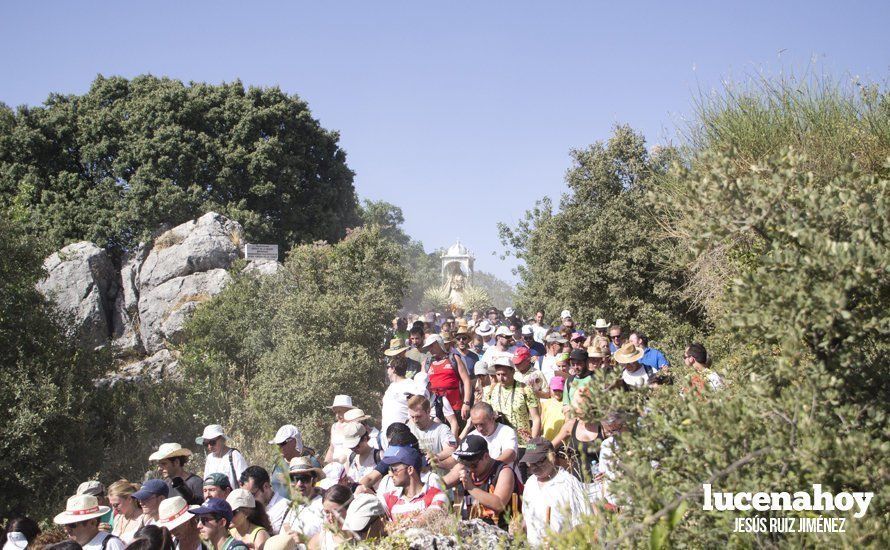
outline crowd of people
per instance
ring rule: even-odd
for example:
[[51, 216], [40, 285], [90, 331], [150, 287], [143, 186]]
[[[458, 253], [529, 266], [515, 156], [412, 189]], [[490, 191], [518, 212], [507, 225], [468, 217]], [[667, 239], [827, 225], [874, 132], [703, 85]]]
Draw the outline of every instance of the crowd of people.
[[[548, 533], [570, 530], [590, 514], [609, 513], [620, 505], [609, 487], [620, 474], [616, 454], [629, 420], [622, 411], [612, 411], [600, 419], [583, 418], [578, 409], [595, 372], [611, 373], [608, 389], [631, 390], [672, 383], [671, 366], [664, 353], [650, 346], [647, 335], [598, 319], [587, 332], [575, 324], [569, 311], [562, 311], [556, 326], [545, 323], [543, 310], [525, 321], [510, 308], [451, 317], [428, 314], [418, 319], [394, 318], [390, 343], [382, 350], [389, 384], [383, 396], [379, 423], [354, 404], [351, 395], [334, 395], [330, 408], [333, 420], [327, 449], [318, 451], [304, 444], [298, 423], [281, 426], [268, 444], [278, 448], [282, 459], [268, 467], [249, 463], [220, 425], [207, 425], [195, 440], [207, 453], [200, 475], [188, 469], [192, 451], [179, 443], [163, 443], [148, 458], [160, 475], [138, 483], [120, 480], [107, 486], [95, 480], [83, 482], [53, 521], [64, 529], [67, 539], [51, 545], [41, 542], [38, 526], [28, 518], [11, 519], [6, 526], [4, 550], [23, 550], [29, 546], [59, 550], [170, 550], [256, 550], [329, 549], [354, 541], [377, 539], [403, 526], [422, 526], [452, 513], [464, 520], [479, 519], [500, 529], [523, 530], [530, 546], [541, 545]], [[703, 344], [688, 345], [683, 358], [692, 373], [693, 391], [719, 390], [725, 382], [711, 367]]]

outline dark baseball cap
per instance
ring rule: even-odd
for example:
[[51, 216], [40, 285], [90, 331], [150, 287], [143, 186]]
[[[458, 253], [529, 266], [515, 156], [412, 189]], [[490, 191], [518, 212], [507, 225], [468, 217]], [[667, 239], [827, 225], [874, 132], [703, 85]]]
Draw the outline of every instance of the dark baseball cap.
[[144, 482], [139, 490], [131, 496], [138, 501], [139, 501], [149, 498], [153, 496], [160, 495], [166, 498], [169, 494], [169, 488], [163, 480], [157, 479], [151, 479]]
[[472, 459], [482, 455], [488, 452], [488, 443], [483, 437], [477, 434], [470, 434], [462, 441], [460, 446], [453, 452], [454, 456], [463, 459]]
[[423, 465], [423, 459], [421, 454], [416, 448], [405, 446], [395, 446], [391, 445], [384, 453], [382, 460], [386, 465], [391, 466], [397, 464], [403, 464], [414, 467], [419, 473]]
[[226, 500], [213, 497], [208, 499], [200, 506], [189, 510], [189, 513], [196, 515], [204, 515], [213, 514], [226, 519], [230, 524], [233, 518], [233, 512], [231, 507]]
[[226, 488], [232, 488], [231, 483], [227, 475], [219, 472], [209, 474], [205, 479], [204, 477], [203, 486], [214, 486], [225, 489]]
[[520, 462], [533, 464], [545, 458], [549, 452], [553, 451], [553, 446], [551, 442], [545, 438], [541, 437], [537, 437], [528, 441], [525, 446], [526, 452], [520, 460]]
[[586, 362], [588, 358], [588, 354], [586, 350], [580, 349], [576, 349], [571, 351], [569, 357], [570, 361], [581, 361]]

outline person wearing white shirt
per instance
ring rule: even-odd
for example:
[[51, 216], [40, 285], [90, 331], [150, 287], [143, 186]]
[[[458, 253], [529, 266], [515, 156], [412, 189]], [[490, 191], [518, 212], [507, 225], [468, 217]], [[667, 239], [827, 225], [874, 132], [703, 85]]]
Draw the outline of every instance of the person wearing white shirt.
[[[485, 402], [478, 402], [471, 408], [470, 421], [474, 429], [471, 433], [475, 433], [481, 436], [486, 440], [490, 456], [494, 459], [512, 467], [516, 459], [518, 450], [518, 442], [515, 430], [508, 426], [497, 422], [495, 412], [491, 405]], [[441, 467], [450, 469], [458, 462], [454, 459], [450, 458], [441, 463]]]
[[587, 491], [579, 480], [555, 464], [555, 453], [550, 441], [542, 437], [532, 439], [527, 443], [526, 452], [521, 461], [528, 464], [528, 471], [532, 474], [526, 482], [523, 494], [523, 515], [525, 522], [528, 543], [532, 546], [541, 546], [548, 533], [557, 533], [567, 531], [580, 524], [584, 516], [592, 513]]
[[323, 528], [324, 521], [322, 495], [314, 484], [325, 477], [324, 471], [316, 467], [305, 457], [296, 457], [289, 463], [289, 469], [292, 486], [294, 492], [304, 504], [299, 504], [290, 508], [283, 519], [283, 525], [288, 526], [290, 530], [299, 533], [306, 542]]
[[228, 476], [232, 488], [240, 488], [239, 480], [242, 473], [248, 466], [247, 462], [242, 454], [237, 450], [227, 446], [228, 439], [221, 425], [207, 425], [201, 435], [195, 439], [196, 443], [205, 447], [208, 452], [206, 457], [204, 470], [202, 478], [206, 479], [211, 473], [221, 473]]
[[69, 498], [66, 505], [66, 510], [54, 517], [54, 523], [63, 527], [69, 539], [75, 541], [85, 549], [92, 550], [109, 550], [124, 550], [125, 545], [119, 538], [99, 529], [100, 518], [109, 512], [110, 508], [106, 506], [99, 506], [97, 498], [92, 495], [76, 495]]
[[279, 495], [273, 489], [268, 471], [261, 467], [255, 465], [247, 468], [241, 475], [241, 487], [251, 493], [255, 499], [264, 505], [272, 527], [272, 535], [279, 533], [286, 514], [290, 506], [290, 500]]
[[547, 333], [550, 327], [544, 324], [543, 320], [545, 315], [543, 310], [539, 310], [535, 312], [534, 321], [531, 325], [533, 332], [533, 339], [543, 344]]
[[504, 357], [511, 360], [516, 348], [513, 333], [506, 327], [497, 327], [495, 334], [496, 344], [488, 347], [483, 354], [479, 361], [492, 366], [496, 363], [496, 359]]
[[406, 362], [398, 357], [394, 357], [391, 363], [387, 368], [387, 373], [390, 383], [383, 395], [381, 413], [381, 431], [385, 434], [389, 425], [398, 422], [407, 423], [409, 416], [409, 412], [407, 404], [408, 397], [414, 393], [416, 385], [413, 380], [405, 378], [408, 366]]

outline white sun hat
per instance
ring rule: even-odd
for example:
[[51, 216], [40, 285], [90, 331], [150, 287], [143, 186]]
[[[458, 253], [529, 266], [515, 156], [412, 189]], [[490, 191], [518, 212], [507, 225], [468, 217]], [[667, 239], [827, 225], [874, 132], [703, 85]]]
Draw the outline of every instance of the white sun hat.
[[188, 449], [183, 448], [179, 443], [164, 443], [159, 446], [158, 450], [149, 456], [149, 461], [157, 461], [170, 458], [182, 456], [187, 457], [192, 455], [192, 452]]
[[157, 524], [160, 527], [166, 527], [169, 531], [187, 522], [196, 516], [189, 512], [189, 506], [185, 499], [180, 496], [174, 496], [163, 500], [160, 504], [158, 511], [159, 517]]
[[214, 425], [209, 425], [204, 428], [202, 435], [196, 438], [195, 442], [200, 445], [203, 445], [205, 440], [212, 440], [221, 437], [228, 439], [226, 435], [222, 426], [217, 424], [212, 424]]
[[335, 396], [333, 403], [329, 408], [333, 409], [338, 408], [347, 408], [349, 409], [354, 408], [351, 396], [347, 395], [340, 394]]
[[25, 550], [28, 545], [27, 537], [22, 533], [18, 531], [12, 531], [7, 533], [7, 540], [2, 549], [3, 550]]
[[514, 308], [510, 307], [507, 307], [504, 311], [504, 316], [507, 317], [511, 317], [513, 316], [515, 312]]
[[487, 319], [481, 321], [477, 326], [475, 330], [476, 334], [482, 337], [486, 337], [489, 336], [495, 332], [495, 328]]
[[297, 451], [302, 452], [303, 448], [303, 443], [300, 430], [294, 425], [288, 424], [280, 427], [276, 433], [273, 439], [268, 441], [269, 445], [279, 445], [290, 439], [294, 439], [296, 442], [296, 447]]
[[97, 498], [92, 495], [75, 495], [68, 499], [66, 505], [66, 510], [54, 517], [54, 523], [61, 525], [65, 525], [103, 516], [111, 509], [106, 506], [99, 506]]
[[561, 312], [561, 319], [571, 318], [571, 314], [569, 310], [566, 309]]
[[504, 326], [499, 326], [501, 327], [498, 327], [495, 333], [498, 336], [506, 336], [513, 337], [513, 333], [508, 327]]

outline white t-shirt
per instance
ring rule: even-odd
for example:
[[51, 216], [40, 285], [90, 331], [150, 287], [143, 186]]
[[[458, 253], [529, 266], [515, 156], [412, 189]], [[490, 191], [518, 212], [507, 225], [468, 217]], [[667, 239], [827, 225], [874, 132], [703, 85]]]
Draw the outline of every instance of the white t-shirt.
[[413, 392], [417, 386], [413, 380], [407, 379], [403, 379], [391, 383], [386, 390], [382, 399], [381, 420], [381, 431], [385, 434], [390, 424], [397, 422], [407, 423], [409, 416], [409, 412], [407, 404], [408, 399], [407, 395]]
[[486, 363], [489, 366], [494, 366], [495, 360], [500, 357], [505, 357], [509, 360], [511, 360], [516, 349], [515, 345], [511, 346], [507, 351], [502, 351], [498, 349], [498, 347], [494, 345], [486, 349], [479, 361]]
[[618, 468], [617, 458], [615, 452], [617, 444], [613, 436], [609, 436], [602, 442], [599, 454], [598, 472], [604, 475], [601, 488], [603, 497], [609, 504], [616, 504], [614, 496], [610, 491], [610, 483], [616, 479]]
[[[221, 473], [226, 475], [229, 479], [232, 488], [236, 488], [240, 487], [239, 479], [242, 472], [247, 469], [248, 465], [243, 455], [238, 450], [230, 449], [221, 457], [217, 457], [212, 453], [206, 456], [204, 472], [202, 476], [205, 480], [211, 473]], [[230, 465], [230, 454], [233, 456]], [[234, 467], [234, 474], [232, 470]]]
[[566, 531], [580, 524], [584, 515], [588, 515], [592, 512], [586, 488], [577, 478], [560, 468], [555, 476], [543, 484], [537, 480], [537, 476], [533, 475], [527, 480], [523, 494], [523, 513], [529, 545], [536, 546], [541, 543], [548, 529], [554, 532]]
[[533, 332], [533, 338], [534, 340], [543, 344], [547, 333], [550, 328], [537, 324], [533, 324], [531, 325]]
[[322, 529], [324, 522], [322, 499], [322, 495], [315, 495], [309, 504], [298, 505], [288, 511], [283, 523], [290, 525], [291, 529], [299, 532], [307, 537], [311, 537], [318, 533]]
[[[86, 550], [101, 550], [102, 544], [106, 537], [111, 536], [106, 531], [99, 531], [97, 535], [82, 547]], [[105, 547], [108, 550], [125, 550], [125, 544], [121, 539], [114, 537], [108, 541]]]
[[424, 451], [429, 451], [436, 455], [442, 452], [446, 446], [455, 446], [456, 442], [455, 438], [449, 426], [434, 420], [432, 424], [425, 430], [421, 430], [417, 425], [412, 422], [409, 425], [411, 432], [417, 437], [420, 448]]
[[632, 373], [626, 369], [622, 369], [622, 378], [627, 385], [633, 387], [643, 387], [648, 383], [649, 377], [645, 368], [641, 366], [637, 371]]
[[347, 472], [347, 476], [355, 482], [359, 482], [364, 476], [374, 469], [377, 464], [375, 461], [375, 454], [382, 456], [382, 452], [372, 448], [368, 455], [364, 458], [357, 454], [354, 455], [348, 466]]
[[279, 533], [285, 517], [290, 506], [290, 500], [282, 497], [276, 493], [274, 493], [266, 509], [273, 531], [273, 535]]
[[[518, 448], [517, 436], [514, 429], [503, 424], [498, 423], [491, 435], [485, 436], [474, 429], [471, 433], [482, 436], [487, 442], [490, 456], [496, 460], [505, 450], [511, 449], [517, 452]], [[507, 464], [512, 466], [513, 460]]]
[[551, 380], [555, 374], [555, 371], [558, 370], [557, 361], [557, 355], [546, 355], [542, 357], [541, 366], [541, 371], [545, 378], [548, 387]]

